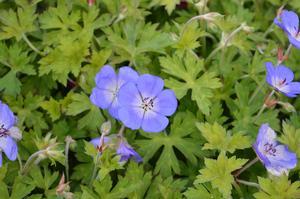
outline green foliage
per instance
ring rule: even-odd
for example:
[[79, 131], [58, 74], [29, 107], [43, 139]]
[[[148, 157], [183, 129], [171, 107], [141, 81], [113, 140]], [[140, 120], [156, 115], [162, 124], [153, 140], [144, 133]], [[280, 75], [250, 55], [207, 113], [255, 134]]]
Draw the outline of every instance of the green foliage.
[[216, 149], [221, 151], [222, 152], [228, 152], [232, 153], [237, 149], [243, 149], [247, 148], [251, 146], [251, 144], [250, 140], [248, 136], [245, 136], [240, 133], [233, 134], [232, 136], [221, 126], [217, 123], [214, 123], [213, 125], [206, 123], [197, 123], [196, 125], [200, 131], [201, 131], [203, 136], [203, 137], [209, 142], [204, 145], [203, 149]]
[[282, 143], [287, 145], [291, 151], [296, 152], [298, 157], [300, 157], [300, 151], [299, 147], [300, 141], [300, 129], [297, 129], [291, 125], [287, 124], [288, 123], [283, 123], [283, 133], [281, 137], [280, 136], [280, 140]]
[[160, 152], [160, 156], [157, 161], [155, 168], [154, 173], [160, 173], [164, 177], [168, 177], [173, 173], [180, 174], [181, 172], [179, 161], [175, 151], [175, 149], [179, 150], [188, 161], [195, 165], [197, 164], [197, 157], [200, 157], [204, 154], [199, 150], [201, 142], [200, 138], [193, 137], [193, 134], [195, 134], [195, 118], [192, 114], [188, 112], [184, 113], [177, 113], [172, 124], [170, 129], [170, 133], [154, 134], [142, 134], [148, 139], [137, 140], [137, 144], [142, 148], [139, 151], [143, 157], [144, 161], [149, 161], [162, 147], [162, 152]]
[[273, 179], [273, 180], [265, 178], [261, 178], [261, 177], [258, 178], [260, 187], [261, 187], [261, 191], [258, 192], [254, 194], [255, 198], [260, 199], [270, 198], [279, 199], [295, 199], [300, 197], [300, 183], [299, 181], [292, 183], [289, 181], [287, 176], [281, 176], [283, 177]]
[[238, 159], [234, 156], [230, 158], [228, 158], [223, 154], [225, 153], [221, 153], [218, 157], [218, 159], [217, 160], [205, 158], [205, 168], [200, 170], [200, 174], [197, 178], [194, 184], [198, 184], [208, 182], [212, 183], [212, 187], [218, 189], [222, 194], [224, 198], [229, 198], [231, 194], [232, 187], [232, 183], [234, 183], [234, 178], [231, 173], [232, 172], [242, 167], [247, 161], [246, 159]]
[[[214, 72], [205, 71], [204, 64], [203, 60], [197, 58], [190, 53], [179, 53], [179, 52], [171, 57], [169, 56], [160, 58], [160, 63], [163, 68], [163, 71], [172, 76], [166, 80], [166, 86], [170, 88], [175, 91], [177, 98], [180, 99], [184, 97], [189, 89], [193, 90], [192, 91], [192, 100], [196, 101], [199, 108], [204, 114], [209, 115], [210, 108], [212, 104], [211, 99], [213, 96], [213, 90], [222, 86], [222, 85], [218, 78], [214, 77], [216, 76]], [[199, 73], [203, 74], [199, 78]], [[180, 79], [180, 81], [174, 78]]]

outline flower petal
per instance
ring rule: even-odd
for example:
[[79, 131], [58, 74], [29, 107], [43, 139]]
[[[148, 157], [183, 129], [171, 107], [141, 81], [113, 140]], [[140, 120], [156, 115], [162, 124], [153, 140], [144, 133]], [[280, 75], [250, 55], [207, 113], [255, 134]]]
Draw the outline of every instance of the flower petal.
[[3, 128], [8, 129], [9, 129], [16, 123], [16, 119], [13, 113], [8, 106], [0, 101], [0, 126], [1, 128], [3, 124]]
[[157, 112], [163, 115], [168, 116], [172, 115], [176, 110], [177, 108], [177, 100], [175, 94], [172, 90], [168, 89], [166, 90], [164, 90], [155, 98], [154, 103], [154, 107], [153, 111]]
[[289, 83], [293, 81], [294, 77], [294, 74], [292, 70], [287, 67], [283, 65], [278, 65], [280, 66], [275, 67], [275, 71], [277, 78], [277, 83], [279, 83], [279, 81], [285, 80], [285, 83]]
[[298, 38], [292, 35], [288, 35], [288, 38], [291, 44], [295, 47], [299, 49], [300, 49], [300, 42], [299, 38], [297, 39]]
[[120, 104], [120, 106], [134, 106], [138, 107], [142, 105], [142, 101], [141, 96], [136, 85], [134, 83], [130, 82], [125, 84], [120, 88], [120, 90], [118, 94], [118, 100]]
[[101, 68], [100, 72], [98, 72], [95, 78], [96, 85], [99, 89], [103, 89], [108, 90], [114, 92], [116, 91], [117, 87], [117, 77], [113, 68], [109, 65], [106, 65]]
[[287, 96], [290, 97], [296, 97], [299, 93], [300, 95], [300, 82], [292, 82], [279, 89], [282, 92]]
[[2, 152], [0, 152], [0, 167], [2, 167]]
[[142, 120], [144, 115], [144, 111], [142, 108], [130, 106], [125, 107], [124, 105], [124, 107], [120, 107], [119, 112], [118, 110], [119, 118], [123, 123], [125, 126], [133, 130], [139, 129], [142, 123]]
[[[101, 147], [100, 141], [100, 137], [98, 137], [93, 139], [89, 142], [93, 144], [95, 148], [97, 147]], [[104, 143], [106, 143], [110, 141], [110, 138], [106, 136], [104, 138]]]
[[107, 90], [101, 89], [97, 88], [94, 88], [90, 97], [91, 102], [95, 105], [103, 109], [107, 109], [112, 103], [114, 99], [114, 95], [113, 92]]
[[274, 86], [276, 85], [274, 84], [273, 83], [272, 78], [274, 77], [276, 73], [275, 74], [275, 69], [272, 63], [273, 62], [266, 62], [265, 64], [267, 73], [266, 76], [266, 80], [269, 85]]
[[152, 132], [157, 133], [155, 132], [160, 132], [166, 128], [169, 122], [168, 118], [164, 116], [153, 111], [150, 111], [150, 110], [146, 112], [145, 113], [142, 124], [142, 129], [147, 132]]
[[4, 136], [0, 138], [0, 147], [4, 152], [8, 158], [8, 159], [13, 161], [16, 160], [18, 151], [17, 145], [15, 141], [9, 136]]
[[288, 169], [292, 169], [296, 167], [297, 163], [297, 158], [296, 154], [290, 151], [289, 150], [287, 146], [283, 145], [280, 145], [276, 146], [276, 156], [268, 156], [270, 161], [272, 165], [277, 166], [283, 167]]
[[121, 156], [120, 161], [120, 162], [125, 161], [126, 161], [132, 157], [133, 157], [135, 161], [139, 163], [140, 162], [142, 162], [142, 159], [140, 155], [128, 144], [123, 141], [121, 141], [116, 153]]
[[153, 98], [157, 96], [162, 90], [164, 86], [164, 81], [159, 77], [147, 74], [144, 74], [139, 77], [137, 81], [137, 85], [138, 89], [144, 98], [148, 97]]
[[265, 123], [266, 124], [262, 124], [259, 130], [259, 132], [257, 136], [256, 143], [260, 144], [261, 142], [264, 146], [265, 143], [271, 143], [276, 142], [276, 134], [273, 129], [269, 127], [269, 124]]
[[119, 69], [118, 80], [118, 87], [120, 88], [124, 83], [129, 82], [136, 82], [139, 76], [137, 72], [130, 67], [125, 66], [127, 67], [122, 67]]
[[292, 11], [283, 10], [280, 15], [282, 23], [282, 25], [285, 31], [290, 34], [295, 36], [298, 32], [299, 26], [299, 19], [296, 13]]
[[119, 105], [118, 98], [116, 97], [113, 101], [111, 105], [108, 110], [110, 115], [114, 118], [117, 119], [119, 119], [118, 112], [120, 106]]

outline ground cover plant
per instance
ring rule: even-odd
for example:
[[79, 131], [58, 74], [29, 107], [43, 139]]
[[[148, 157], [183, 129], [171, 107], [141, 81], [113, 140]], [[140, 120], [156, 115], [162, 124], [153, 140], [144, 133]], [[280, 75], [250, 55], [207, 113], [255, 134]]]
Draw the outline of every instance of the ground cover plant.
[[170, 199], [227, 198], [286, 199], [300, 198], [299, 166], [300, 148], [300, 99], [300, 32], [299, 26], [300, 2], [296, 0], [186, 0], [19, 0], [11, 1], [1, 0], [0, 6], [0, 199], [74, 198], [95, 199], [101, 198], [118, 199], [161, 198]]

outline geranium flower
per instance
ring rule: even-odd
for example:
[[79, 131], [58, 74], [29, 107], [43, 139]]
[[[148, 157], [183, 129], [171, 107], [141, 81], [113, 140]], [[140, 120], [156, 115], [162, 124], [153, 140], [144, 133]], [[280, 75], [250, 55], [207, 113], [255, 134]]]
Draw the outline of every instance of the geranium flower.
[[146, 74], [140, 76], [135, 83], [129, 82], [123, 86], [119, 93], [119, 101], [121, 105], [119, 111], [119, 117], [126, 127], [133, 129], [133, 130], [141, 128], [147, 132], [159, 132], [165, 129], [169, 122], [168, 118], [166, 116], [172, 115], [175, 111], [177, 107], [177, 101], [175, 95], [173, 91], [169, 89], [163, 90], [164, 84], [163, 80], [156, 76]]
[[96, 83], [96, 87], [94, 88], [90, 97], [91, 102], [97, 106], [103, 109], [108, 109], [110, 115], [116, 119], [119, 119], [118, 114], [119, 102], [118, 97], [118, 93], [121, 86], [125, 83], [129, 81], [133, 81], [137, 80], [138, 76], [138, 73], [129, 67], [121, 67], [119, 70], [119, 74], [117, 75], [112, 67], [108, 65], [106, 65], [101, 68], [100, 72], [96, 75], [95, 81]]
[[2, 165], [2, 152], [4, 152], [8, 158], [8, 159], [13, 161], [16, 160], [18, 152], [18, 148], [16, 142], [14, 138], [18, 139], [20, 138], [20, 134], [16, 129], [14, 126], [16, 122], [16, 119], [13, 113], [8, 106], [0, 101], [0, 152], [0, 168]]
[[299, 19], [296, 13], [292, 11], [290, 11], [284, 10], [280, 12], [279, 16], [278, 16], [274, 19], [274, 23], [282, 29], [283, 29], [285, 33], [286, 33], [291, 44], [297, 48], [300, 48], [300, 42], [299, 23]]
[[292, 82], [294, 78], [294, 75], [292, 71], [288, 68], [283, 65], [280, 65], [276, 67], [275, 68], [271, 62], [266, 62], [266, 68], [267, 72], [266, 79], [267, 83], [273, 87], [278, 91], [282, 92], [284, 94], [289, 97], [296, 97], [299, 93], [300, 95], [300, 82]]
[[[104, 138], [103, 142], [109, 146], [107, 147], [110, 147], [114, 149], [116, 149], [116, 154], [120, 156], [120, 162], [127, 161], [131, 158], [133, 158], [137, 163], [142, 162], [142, 158], [141, 157], [128, 143], [122, 136], [122, 138], [118, 138], [117, 142], [117, 146], [112, 143], [109, 142], [113, 142], [111, 137], [107, 136], [104, 136]], [[101, 146], [100, 137], [96, 138], [95, 138], [90, 141], [95, 147], [96, 148], [101, 148]]]
[[283, 173], [287, 174], [289, 169], [292, 169], [296, 167], [297, 163], [297, 158], [296, 154], [290, 151], [289, 151], [288, 147], [284, 145], [280, 145], [276, 140], [276, 135], [273, 129], [270, 128], [268, 124], [264, 124], [260, 126], [259, 132], [256, 141], [253, 146], [254, 149], [258, 157], [263, 164], [270, 173], [276, 176], [279, 176], [283, 174]]
[[131, 158], [132, 158], [138, 163], [142, 162], [143, 161], [140, 155], [124, 140], [122, 138], [117, 149], [117, 154], [120, 155], [120, 162], [127, 161]]

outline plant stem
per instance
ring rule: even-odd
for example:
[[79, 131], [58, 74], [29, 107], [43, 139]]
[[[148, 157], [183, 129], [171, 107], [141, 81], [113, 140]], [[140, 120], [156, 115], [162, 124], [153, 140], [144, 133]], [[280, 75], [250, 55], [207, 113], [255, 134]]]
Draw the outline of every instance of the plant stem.
[[256, 183], [242, 180], [238, 179], [236, 179], [236, 183], [237, 182], [241, 184], [244, 184], [245, 185], [254, 187], [258, 189], [260, 189], [260, 185]]
[[98, 164], [99, 158], [101, 154], [100, 152], [97, 152], [96, 161], [95, 159], [94, 166], [91, 178], [89, 185], [90, 189], [93, 183], [93, 181], [96, 177], [98, 168], [97, 170], [97, 166]]
[[125, 127], [126, 126], [122, 125], [118, 133], [118, 136], [123, 137], [123, 133], [125, 129]]
[[23, 40], [27, 43], [30, 48], [37, 53], [42, 56], [44, 56], [44, 54], [33, 45], [25, 34], [23, 32], [22, 36]]
[[34, 153], [29, 157], [24, 166], [21, 172], [21, 175], [23, 175], [27, 174], [28, 170], [33, 162], [35, 161], [33, 160], [39, 156], [39, 155], [44, 153], [48, 150], [45, 149], [43, 150], [41, 150]]
[[261, 82], [262, 83], [258, 86], [260, 87], [257, 87], [257, 88], [251, 96], [249, 101], [248, 104], [251, 104], [253, 100], [254, 100], [257, 95], [261, 90], [265, 84], [265, 81]]
[[208, 62], [218, 51], [222, 49], [222, 46], [219, 46], [213, 50], [207, 57], [205, 60], [205, 62]]
[[259, 161], [259, 159], [257, 156], [256, 158], [252, 160], [247, 163], [233, 175], [236, 177], [237, 177], [243, 172], [254, 164], [258, 161]]
[[67, 183], [69, 180], [69, 160], [68, 162], [69, 150], [70, 144], [72, 141], [72, 140], [71, 136], [67, 136], [65, 140], [66, 141], [65, 152], [65, 168]]
[[23, 170], [23, 166], [21, 158], [19, 154], [18, 153], [17, 158], [19, 163], [20, 169], [21, 172]]

